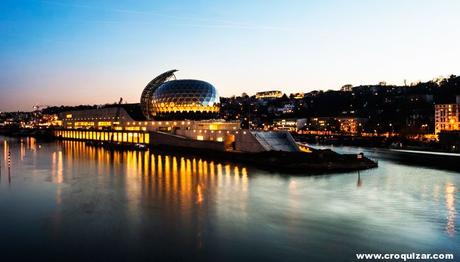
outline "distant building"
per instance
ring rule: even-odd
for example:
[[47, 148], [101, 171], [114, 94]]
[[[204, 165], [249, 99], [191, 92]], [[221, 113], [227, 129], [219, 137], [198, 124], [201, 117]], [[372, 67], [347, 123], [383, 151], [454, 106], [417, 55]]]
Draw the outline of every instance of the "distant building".
[[261, 152], [268, 151], [283, 151], [296, 152], [301, 150], [288, 132], [268, 132], [242, 129], [240, 121], [227, 121], [218, 118], [220, 110], [220, 98], [215, 87], [205, 81], [197, 80], [177, 80], [174, 74], [177, 70], [170, 70], [156, 77], [146, 85], [141, 95], [141, 100], [139, 104], [121, 104], [122, 100], [116, 105], [84, 110], [72, 110], [59, 113], [57, 117], [49, 120], [58, 122], [59, 126], [53, 130], [54, 136], [63, 139], [71, 139], [97, 141], [97, 143], [126, 144], [175, 147], [212, 150], [217, 151]]
[[341, 87], [341, 91], [346, 92], [351, 92], [353, 87], [351, 84], [346, 84], [348, 85], [345, 85]]
[[273, 122], [273, 129], [275, 130], [279, 130], [292, 132], [296, 132], [304, 127], [307, 123], [307, 119], [305, 118], [302, 118], [298, 119], [275, 119]]
[[336, 117], [335, 119], [339, 122], [340, 126], [340, 131], [341, 133], [352, 134], [357, 134], [362, 131], [362, 125], [368, 120], [364, 118], [348, 117]]
[[308, 124], [305, 125], [303, 129], [303, 133], [312, 134], [342, 134], [355, 135], [361, 132], [364, 124], [366, 123], [367, 119], [363, 118], [351, 117], [342, 116], [338, 117], [316, 117], [310, 118]]
[[282, 92], [277, 90], [272, 90], [274, 91], [269, 91], [257, 92], [256, 94], [256, 98], [259, 99], [273, 99], [280, 98], [284, 95], [283, 94]]
[[295, 109], [295, 105], [291, 104], [284, 104], [286, 105], [281, 106], [283, 107], [277, 108], [277, 112], [281, 113], [282, 114], [287, 114], [294, 113]]
[[435, 104], [435, 133], [437, 134], [443, 131], [451, 131], [460, 130], [460, 106], [458, 96], [457, 99], [457, 103], [453, 104]]
[[297, 99], [303, 99], [305, 95], [302, 91], [301, 93], [295, 93], [291, 94], [292, 98]]
[[411, 102], [421, 102], [432, 103], [433, 101], [433, 95], [431, 94], [413, 94], [408, 96]]

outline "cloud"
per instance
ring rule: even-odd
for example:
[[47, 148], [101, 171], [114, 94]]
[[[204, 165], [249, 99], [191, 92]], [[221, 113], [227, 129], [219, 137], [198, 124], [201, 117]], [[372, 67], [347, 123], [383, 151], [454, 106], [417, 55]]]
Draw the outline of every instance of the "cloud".
[[[116, 9], [100, 8], [95, 6], [76, 4], [67, 2], [63, 2], [43, 0], [42, 3], [61, 6], [99, 10], [107, 11], [115, 13], [131, 14], [142, 15], [151, 17], [152, 16], [167, 18], [188, 23], [177, 23], [173, 25], [179, 26], [200, 28], [231, 29], [258, 30], [290, 31], [294, 29], [284, 27], [268, 25], [256, 25], [235, 21], [226, 20], [210, 18], [180, 16], [168, 15], [160, 12], [150, 11], [143, 11], [127, 9]], [[152, 22], [138, 21], [127, 21], [105, 20], [96, 20], [94, 21], [88, 20], [87, 23], [124, 24], [156, 24]]]

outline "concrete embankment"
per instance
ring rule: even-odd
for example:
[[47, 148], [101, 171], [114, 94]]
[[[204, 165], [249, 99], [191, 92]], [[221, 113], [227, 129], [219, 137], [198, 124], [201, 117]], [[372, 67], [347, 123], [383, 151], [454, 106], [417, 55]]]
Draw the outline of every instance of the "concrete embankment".
[[[302, 152], [294, 150], [269, 150], [258, 152], [251, 152], [235, 150], [226, 151], [224, 143], [213, 141], [200, 141], [160, 132], [153, 132], [151, 135], [151, 141], [150, 145], [156, 149], [171, 152], [179, 152], [182, 154], [188, 154], [234, 162], [249, 164], [261, 168], [271, 170], [277, 170], [294, 173], [350, 171], [359, 170], [377, 167], [377, 163], [363, 156], [338, 154], [330, 150], [313, 150], [309, 153]], [[284, 134], [268, 133], [263, 139], [269, 142], [275, 139], [274, 135], [286, 135]], [[270, 145], [276, 145], [284, 149], [288, 145], [271, 142]], [[253, 137], [258, 138], [257, 136], [245, 136], [246, 140]], [[284, 140], [278, 138], [275, 142], [279, 140]]]

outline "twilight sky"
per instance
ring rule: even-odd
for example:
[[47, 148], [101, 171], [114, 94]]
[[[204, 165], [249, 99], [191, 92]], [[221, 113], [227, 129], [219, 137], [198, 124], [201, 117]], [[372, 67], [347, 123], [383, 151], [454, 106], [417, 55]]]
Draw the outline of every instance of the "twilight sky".
[[53, 105], [99, 104], [116, 101], [121, 96], [129, 102], [138, 102], [142, 89], [153, 77], [169, 69], [178, 69], [177, 77], [201, 79], [214, 84], [222, 96], [239, 95], [243, 92], [252, 94], [258, 91], [277, 89], [286, 92], [305, 92], [321, 89], [338, 89], [345, 84], [372, 84], [384, 80], [391, 84], [402, 84], [406, 78], [409, 82], [460, 73], [460, 1], [456, 0], [374, 0], [336, 1], [278, 0], [186, 1], [172, 0], [164, 1], [142, 0], [136, 1], [90, 0], [0, 0], [0, 111], [31, 110], [34, 104]]

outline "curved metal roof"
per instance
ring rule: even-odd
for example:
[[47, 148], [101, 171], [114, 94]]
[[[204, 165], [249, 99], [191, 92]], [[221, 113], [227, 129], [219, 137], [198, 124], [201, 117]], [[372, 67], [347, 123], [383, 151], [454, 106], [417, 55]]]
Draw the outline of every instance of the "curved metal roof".
[[178, 71], [178, 70], [173, 69], [175, 70], [170, 70], [159, 75], [149, 82], [142, 92], [141, 97], [140, 105], [141, 105], [142, 112], [147, 119], [151, 119], [152, 104], [151, 103], [150, 98], [153, 94], [154, 91], [165, 82], [173, 78], [175, 79], [175, 77], [174, 73]]

